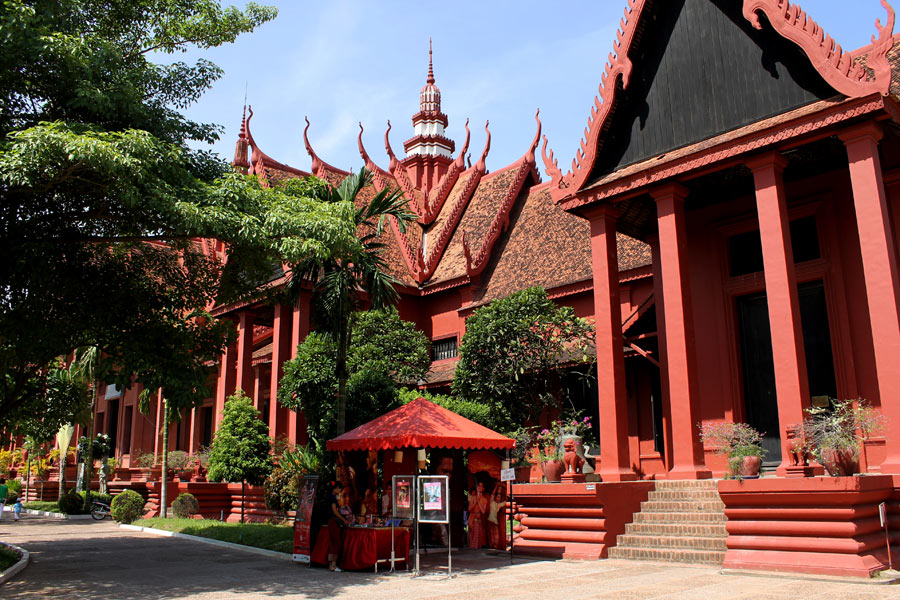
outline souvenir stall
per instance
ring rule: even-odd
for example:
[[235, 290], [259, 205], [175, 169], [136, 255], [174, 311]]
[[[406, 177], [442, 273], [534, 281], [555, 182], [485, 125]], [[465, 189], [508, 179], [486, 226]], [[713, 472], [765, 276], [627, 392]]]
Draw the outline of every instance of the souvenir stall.
[[[392, 481], [407, 476], [429, 475], [446, 478], [446, 524], [438, 523], [421, 527], [432, 546], [462, 546], [465, 542], [461, 533], [468, 519], [470, 528], [476, 529], [486, 545], [499, 534], [502, 515], [491, 520], [493, 505], [505, 504], [505, 495], [493, 492], [500, 487], [494, 483], [501, 464], [501, 455], [514, 446], [513, 440], [424, 399], [420, 398], [327, 442], [326, 448], [338, 452], [337, 477], [341, 485], [339, 505], [348, 507], [346, 521], [352, 523], [342, 529], [339, 567], [349, 569], [378, 568], [379, 564], [390, 563], [392, 547], [396, 562], [403, 562], [408, 558], [410, 545], [416, 534], [413, 518], [396, 519], [412, 503], [409, 497], [397, 496], [398, 507], [393, 506], [396, 490], [392, 494]], [[328, 564], [329, 535], [319, 534], [310, 561], [315, 564]], [[480, 471], [470, 473], [463, 465], [463, 451], [472, 452]], [[378, 474], [378, 455], [381, 455], [381, 478]]]

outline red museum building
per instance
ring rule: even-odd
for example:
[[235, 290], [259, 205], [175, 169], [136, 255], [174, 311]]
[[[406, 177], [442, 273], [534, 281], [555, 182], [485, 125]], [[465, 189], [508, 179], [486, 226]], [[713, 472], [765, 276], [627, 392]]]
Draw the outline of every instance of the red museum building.
[[[490, 128], [470, 161], [470, 128], [460, 148], [444, 134], [448, 124], [431, 64], [403, 159], [393, 152], [390, 123], [385, 133], [386, 169], [377, 164], [358, 138], [361, 159], [375, 174], [375, 187], [396, 186], [404, 191], [419, 219], [403, 234], [393, 225], [384, 235], [391, 272], [401, 281], [399, 312], [433, 340], [436, 356], [425, 387], [441, 388], [451, 380], [466, 317], [480, 306], [526, 286], [542, 285], [554, 300], [596, 320], [598, 385], [593, 413], [598, 416], [602, 481], [595, 488], [521, 485], [520, 494], [549, 517], [522, 521], [521, 541], [547, 553], [603, 557], [650, 494], [711, 491], [726, 504], [727, 536], [692, 559], [730, 566], [861, 574], [884, 568], [883, 537], [878, 527], [877, 502], [887, 501], [891, 520], [900, 525], [900, 479], [900, 281], [897, 235], [891, 222], [900, 215], [900, 36], [893, 35], [894, 11], [884, 0], [887, 17], [867, 47], [846, 52], [788, 0], [629, 0], [579, 147], [569, 170], [560, 168], [544, 137], [542, 162], [549, 181], [542, 181], [536, 157], [542, 131], [537, 115], [534, 140], [517, 161], [489, 171]], [[242, 387], [267, 417], [272, 435], [304, 442], [304, 419], [274, 402], [281, 366], [310, 329], [308, 303], [298, 306], [217, 306], [216, 316], [234, 320], [239, 339], [220, 359], [215, 395], [171, 429], [171, 449], [193, 450], [210, 442], [225, 398]], [[888, 428], [866, 442], [860, 460], [869, 477], [823, 479], [791, 465], [787, 428], [802, 421], [804, 409], [817, 397], [865, 398], [886, 416]], [[698, 422], [745, 421], [765, 432], [769, 459], [778, 477], [745, 482], [681, 483], [722, 475], [726, 464], [700, 442]], [[120, 395], [113, 389], [98, 406], [98, 429], [116, 437], [116, 452], [127, 466], [131, 452], [161, 450], [156, 420], [136, 411], [136, 389]], [[303, 135], [313, 164], [309, 173], [280, 163], [263, 152], [249, 129], [252, 112], [243, 121], [233, 164], [269, 182], [311, 174], [337, 184], [348, 172], [328, 164], [312, 149], [309, 121]], [[585, 72], [602, 72], [595, 57], [585, 57]], [[572, 520], [589, 512], [607, 524]], [[602, 511], [620, 500], [631, 511]], [[634, 556], [665, 558], [664, 550]], [[647, 535], [666, 537], [666, 530], [646, 530]]]

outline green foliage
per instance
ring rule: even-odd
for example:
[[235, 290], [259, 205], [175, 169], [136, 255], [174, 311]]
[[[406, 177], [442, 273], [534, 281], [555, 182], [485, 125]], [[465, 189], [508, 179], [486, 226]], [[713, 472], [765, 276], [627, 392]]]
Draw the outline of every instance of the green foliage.
[[170, 471], [183, 471], [189, 469], [191, 464], [191, 455], [184, 451], [177, 450], [168, 452], [167, 459], [167, 465]]
[[191, 516], [199, 513], [199, 504], [196, 497], [189, 493], [182, 493], [172, 502], [172, 512], [179, 518], [190, 518]]
[[132, 459], [132, 464], [140, 468], [150, 468], [154, 466], [155, 462], [155, 457], [153, 453], [145, 453], [139, 450], [138, 450], [135, 455]]
[[420, 397], [424, 398], [448, 410], [475, 422], [495, 430], [499, 428], [501, 423], [495, 420], [489, 406], [478, 402], [440, 394], [433, 394], [427, 391], [408, 388], [401, 388], [398, 393], [401, 404], [407, 404]]
[[132, 523], [143, 515], [143, 509], [145, 502], [142, 496], [133, 490], [126, 489], [113, 498], [111, 505], [111, 516], [116, 522], [123, 523]]
[[398, 295], [395, 285], [399, 283], [389, 272], [381, 254], [385, 245], [379, 240], [389, 219], [403, 232], [407, 224], [418, 217], [407, 209], [407, 201], [400, 190], [388, 186], [374, 194], [370, 200], [364, 201], [359, 195], [373, 183], [373, 174], [363, 167], [358, 174], [351, 173], [336, 187], [322, 186], [313, 197], [324, 205], [347, 204], [358, 206], [353, 215], [354, 230], [361, 233], [357, 243], [333, 247], [333, 253], [327, 258], [318, 257], [299, 264], [292, 270], [287, 289], [288, 295], [297, 297], [306, 282], [313, 282], [313, 300], [315, 321], [323, 332], [330, 336], [336, 345], [335, 364], [335, 376], [337, 380], [337, 393], [335, 397], [336, 434], [345, 432], [349, 371], [348, 358], [351, 342], [351, 315], [360, 309], [364, 299], [368, 301], [369, 307], [378, 310], [393, 305]]
[[[14, 494], [17, 496], [19, 496], [23, 487], [22, 481], [18, 479], [7, 479], [7, 485], [9, 494]], [[8, 504], [12, 504], [11, 500]]]
[[740, 478], [740, 471], [743, 458], [747, 456], [758, 456], [762, 458], [765, 454], [762, 444], [762, 434], [750, 425], [740, 422], [727, 422], [700, 423], [700, 437], [704, 444], [709, 444], [715, 448], [716, 453], [727, 457], [730, 476]]
[[[401, 320], [395, 309], [356, 312], [351, 319], [351, 342], [347, 357], [348, 375], [346, 404], [348, 409], [347, 426], [351, 429], [374, 418], [399, 405], [397, 385], [420, 379], [430, 369], [429, 340], [412, 323]], [[331, 336], [313, 331], [298, 347], [296, 358], [284, 364], [284, 375], [279, 385], [278, 400], [282, 405], [303, 412], [306, 417], [311, 438], [320, 440], [332, 438], [337, 430], [337, 412], [334, 400], [338, 393], [337, 360], [338, 346]]]
[[813, 407], [806, 409], [807, 416], [803, 424], [803, 438], [818, 461], [823, 461], [822, 451], [827, 450], [848, 451], [854, 459], [858, 458], [861, 442], [872, 434], [883, 429], [886, 424], [885, 418], [868, 404], [866, 400], [861, 398], [844, 400], [832, 399], [827, 407]]
[[[275, 17], [276, 9], [249, 3], [244, 10], [221, 7], [217, 1], [97, 0], [32, 1], [7, 0], [0, 7], [3, 50], [0, 54], [0, 255], [0, 288], [5, 290], [0, 319], [0, 425], [19, 428], [36, 414], [48, 432], [77, 415], [83, 390], [53, 379], [56, 360], [78, 347], [93, 346], [102, 358], [89, 382], [102, 381], [126, 387], [136, 382], [149, 391], [164, 388], [175, 413], [206, 398], [209, 367], [227, 342], [229, 324], [210, 318], [205, 310], [212, 302], [262, 296], [274, 264], [306, 264], [336, 255], [353, 256], [364, 247], [356, 235], [356, 209], [350, 201], [320, 202], [309, 197], [325, 186], [314, 182], [265, 188], [254, 178], [231, 172], [226, 162], [195, 146], [218, 139], [220, 127], [188, 120], [180, 111], [190, 107], [223, 73], [209, 60], [153, 64], [154, 56], [225, 44]], [[198, 238], [216, 239], [229, 244], [227, 265], [207, 253]]]
[[289, 526], [254, 523], [224, 523], [214, 520], [174, 519], [152, 518], [141, 520], [140, 525], [153, 528], [177, 532], [286, 553], [291, 554], [293, 547], [293, 527]]
[[230, 397], [225, 404], [223, 418], [213, 440], [210, 451], [207, 477], [208, 481], [221, 481], [234, 483], [245, 481], [254, 485], [262, 485], [273, 468], [269, 453], [270, 449], [270, 440], [268, 436], [268, 426], [259, 417], [259, 411], [254, 408], [249, 398], [240, 389], [236, 394]]
[[557, 307], [542, 288], [535, 287], [523, 290], [478, 309], [467, 321], [452, 389], [456, 396], [488, 406], [493, 422], [501, 424], [500, 430], [510, 430], [539, 415], [544, 406], [561, 404], [560, 391], [562, 387], [558, 367], [561, 362], [593, 362], [595, 355], [593, 345], [594, 327], [583, 319], [578, 318], [570, 307]]
[[73, 490], [65, 494], [58, 500], [58, 505], [59, 511], [65, 514], [81, 514], [83, 511], [84, 502], [83, 497]]
[[296, 509], [300, 489], [299, 485], [301, 478], [295, 473], [278, 465], [269, 475], [264, 484], [264, 499], [266, 507], [280, 513], [285, 516], [287, 512]]
[[21, 557], [18, 551], [17, 551], [12, 548], [4, 546], [0, 546], [0, 572], [6, 571], [10, 567], [18, 562]]

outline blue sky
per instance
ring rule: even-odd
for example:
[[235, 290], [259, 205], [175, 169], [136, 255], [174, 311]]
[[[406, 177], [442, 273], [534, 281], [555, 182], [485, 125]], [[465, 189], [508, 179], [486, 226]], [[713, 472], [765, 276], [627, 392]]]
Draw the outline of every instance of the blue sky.
[[[578, 0], [550, 2], [493, 0], [428, 3], [410, 1], [332, 0], [325, 2], [267, 2], [279, 6], [279, 17], [229, 46], [175, 58], [188, 61], [202, 55], [225, 69], [225, 75], [188, 113], [192, 118], [224, 125], [224, 135], [214, 149], [230, 161], [238, 133], [245, 89], [255, 114], [251, 127], [256, 141], [265, 152], [277, 160], [308, 171], [311, 162], [303, 144], [304, 114], [311, 120], [310, 139], [320, 158], [338, 167], [357, 170], [362, 163], [357, 148], [358, 121], [363, 121], [365, 147], [378, 165], [388, 167], [382, 140], [388, 118], [392, 121], [391, 143], [399, 157], [403, 157], [402, 142], [412, 136], [411, 115], [418, 110], [418, 93], [427, 76], [428, 38], [433, 37], [435, 77], [442, 93], [442, 107], [450, 119], [447, 135], [462, 145], [466, 117], [471, 119], [473, 163], [484, 145], [484, 120], [491, 119], [492, 147], [487, 162], [490, 171], [501, 168], [525, 154], [535, 132], [534, 111], [540, 106], [543, 129], [563, 168], [569, 165], [579, 143], [626, 0]], [[876, 19], [886, 20], [879, 0], [808, 0], [800, 4], [844, 47], [851, 50], [869, 43]]]

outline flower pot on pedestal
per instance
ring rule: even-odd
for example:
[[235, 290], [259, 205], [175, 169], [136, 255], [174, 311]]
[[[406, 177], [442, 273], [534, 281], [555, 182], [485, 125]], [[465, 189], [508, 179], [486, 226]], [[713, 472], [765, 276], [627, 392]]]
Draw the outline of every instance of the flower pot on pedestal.
[[561, 482], [561, 476], [565, 469], [565, 465], [563, 461], [554, 459], [542, 463], [543, 472], [545, 477], [548, 482]]
[[860, 470], [858, 453], [850, 449], [844, 449], [824, 448], [821, 450], [822, 462], [827, 472], [834, 477], [858, 474]]

